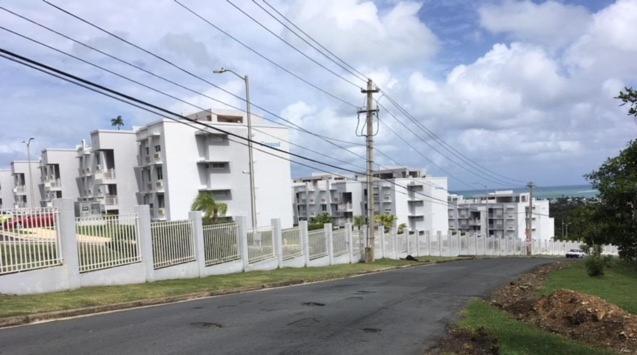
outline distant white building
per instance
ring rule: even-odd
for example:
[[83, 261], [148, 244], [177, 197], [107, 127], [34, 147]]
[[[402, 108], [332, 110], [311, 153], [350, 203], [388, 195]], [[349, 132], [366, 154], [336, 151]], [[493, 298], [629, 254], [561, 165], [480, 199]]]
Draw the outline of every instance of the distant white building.
[[13, 178], [14, 208], [40, 207], [40, 202], [41, 200], [38, 185], [40, 181], [40, 176], [39, 161], [24, 161], [20, 160], [11, 162], [11, 169]]
[[9, 169], [0, 169], [0, 210], [5, 209], [14, 209], [14, 194], [13, 190], [14, 186], [14, 179], [12, 175], [12, 171]]
[[352, 221], [354, 216], [363, 215], [363, 203], [362, 199], [363, 189], [360, 181], [348, 179], [344, 177], [330, 174], [316, 174], [312, 176], [295, 180], [293, 187], [294, 196], [293, 205], [295, 224], [300, 220], [308, 220], [322, 213], [327, 213], [333, 217], [333, 224], [341, 226]]
[[[244, 140], [201, 126], [190, 126], [171, 120], [162, 120], [147, 125], [137, 130], [137, 160], [136, 175], [138, 190], [137, 203], [150, 205], [153, 219], [177, 220], [186, 218], [193, 202], [199, 193], [205, 191], [212, 192], [216, 200], [228, 205], [226, 216], [245, 216], [247, 223], [251, 224], [251, 206], [250, 199], [248, 150]], [[288, 154], [270, 151], [260, 145], [254, 145], [255, 194], [258, 226], [269, 225], [272, 218], [280, 218], [283, 227], [292, 226], [293, 218], [289, 204], [291, 200], [291, 172]], [[247, 137], [247, 126], [243, 113], [236, 111], [215, 111], [207, 110], [188, 116], [242, 137]], [[288, 132], [286, 128], [265, 125], [258, 116], [252, 116], [253, 140], [288, 151]], [[283, 159], [267, 154], [260, 150], [283, 157]]]
[[[485, 196], [470, 198], [464, 198], [458, 195], [449, 195], [449, 230], [484, 235], [499, 238], [516, 238], [526, 240], [526, 223], [530, 193], [515, 193], [510, 190], [506, 191], [496, 191]], [[544, 240], [552, 239], [554, 235], [554, 219], [549, 216], [549, 200], [538, 200], [533, 198], [532, 231], [533, 239]]]
[[80, 215], [107, 214], [132, 214], [137, 203], [136, 198], [137, 187], [134, 169], [137, 163], [136, 154], [137, 147], [135, 131], [105, 130], [96, 130], [91, 133], [91, 146], [87, 146], [84, 141], [77, 149], [78, 167], [77, 185], [79, 190], [78, 207]]
[[[447, 196], [447, 179], [443, 177], [431, 177], [423, 175], [421, 171], [402, 167], [378, 171], [374, 174], [377, 179], [374, 184], [374, 215], [389, 214], [397, 216], [397, 224], [405, 224], [410, 231], [428, 230], [446, 232], [448, 228], [447, 208], [446, 204]], [[295, 214], [295, 221], [308, 220], [322, 213], [326, 213], [333, 217], [333, 223], [337, 225], [343, 225], [347, 222], [352, 222], [354, 216], [365, 215], [367, 203], [367, 190], [364, 177], [358, 176], [350, 178], [327, 174], [308, 177], [295, 180], [293, 206]]]
[[66, 198], [76, 201], [79, 196], [77, 183], [76, 179], [78, 175], [78, 166], [77, 151], [74, 149], [54, 149], [48, 148], [42, 151], [40, 166], [40, 177], [39, 190], [41, 197], [41, 205], [44, 207], [51, 207], [53, 199], [60, 198]]

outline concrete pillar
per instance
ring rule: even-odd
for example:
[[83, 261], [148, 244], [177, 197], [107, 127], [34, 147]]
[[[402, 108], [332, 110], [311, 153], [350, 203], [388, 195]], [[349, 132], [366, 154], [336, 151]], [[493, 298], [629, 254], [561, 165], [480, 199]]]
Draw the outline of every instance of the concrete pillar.
[[438, 256], [442, 256], [442, 245], [441, 241], [442, 241], [441, 235], [441, 231], [437, 231], [436, 233], [438, 242]]
[[302, 249], [303, 250], [304, 266], [308, 266], [310, 261], [309, 256], [309, 250], [308, 229], [308, 225], [307, 221], [299, 221], [299, 229], [301, 237]]
[[431, 250], [431, 235], [430, 231], [425, 231], [426, 241], [427, 248], [427, 252], [428, 256], [430, 256], [432, 255]]
[[237, 241], [238, 245], [241, 259], [242, 263], [242, 271], [246, 271], [248, 267], [249, 263], [249, 256], [247, 234], [248, 230], [247, 229], [247, 221], [245, 216], [238, 216], [234, 218], [238, 226]]
[[203, 222], [202, 217], [203, 215], [201, 211], [189, 211], [189, 220], [191, 221], [194, 241], [195, 255], [197, 266], [198, 264], [199, 277], [203, 276], [206, 265], [205, 254], [205, 245], [203, 233]]
[[477, 256], [478, 254], [478, 241], [477, 236], [478, 235], [474, 234], [474, 255]]
[[384, 226], [380, 225], [382, 226], [379, 226], [379, 235], [380, 249], [380, 253], [379, 258], [384, 258], [386, 257], [385, 242], [385, 237]]
[[329, 264], [329, 265], [333, 265], [334, 260], [333, 241], [333, 234], [332, 225], [331, 223], [328, 223], [324, 224], [324, 230], [326, 242], [326, 248], [328, 256]]
[[398, 230], [396, 225], [395, 224], [392, 228], [391, 233], [392, 244], [393, 252], [394, 259], [398, 260], [400, 256], [399, 254], [397, 242], [398, 242], [397, 239]]
[[352, 229], [352, 225], [349, 221], [345, 224], [346, 238], [348, 247], [349, 263], [353, 263], [353, 254], [352, 256], [353, 250], [353, 244]]
[[79, 256], [75, 231], [75, 212], [73, 199], [53, 199], [53, 207], [59, 211], [58, 226], [60, 241], [60, 251], [64, 267], [66, 268], [69, 289], [76, 289], [80, 287]]
[[[408, 232], [403, 235], [405, 235], [406, 247], [407, 255], [410, 255], [411, 253], [410, 233]], [[417, 231], [416, 232], [417, 234]]]
[[151, 227], [151, 223], [150, 210], [148, 205], [139, 205], [135, 207], [135, 212], [138, 217], [138, 240], [139, 250], [141, 254], [142, 261], [144, 264], [146, 276], [146, 281], [150, 282], [154, 281], [154, 268], [153, 245]]
[[272, 231], [273, 245], [275, 254], [277, 261], [277, 268], [281, 267], [283, 263], [282, 231], [280, 219], [278, 218], [272, 218], [271, 221]]

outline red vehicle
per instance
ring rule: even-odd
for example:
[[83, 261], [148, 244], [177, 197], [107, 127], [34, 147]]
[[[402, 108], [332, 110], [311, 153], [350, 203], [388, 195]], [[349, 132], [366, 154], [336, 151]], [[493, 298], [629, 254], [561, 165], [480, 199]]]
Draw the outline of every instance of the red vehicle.
[[46, 228], [55, 226], [55, 215], [52, 213], [44, 213], [46, 214], [26, 215], [19, 215], [8, 219], [1, 224], [6, 229], [31, 228]]

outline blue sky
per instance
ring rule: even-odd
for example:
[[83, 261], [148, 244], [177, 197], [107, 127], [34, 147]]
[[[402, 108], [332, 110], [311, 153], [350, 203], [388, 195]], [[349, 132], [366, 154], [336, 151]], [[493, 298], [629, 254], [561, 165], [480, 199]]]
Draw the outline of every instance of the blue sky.
[[[603, 1], [478, 1], [460, 0], [415, 2], [342, 0], [318, 1], [269, 1], [318, 40], [367, 75], [403, 104], [418, 121], [435, 132], [454, 148], [489, 170], [519, 181], [535, 180], [540, 185], [582, 184], [582, 175], [597, 167], [606, 157], [616, 154], [637, 132], [637, 127], [613, 98], [624, 85], [635, 85], [637, 73], [636, 46], [637, 0]], [[251, 76], [253, 101], [290, 120], [323, 135], [350, 141], [363, 141], [354, 134], [356, 123], [355, 110], [316, 91], [265, 62], [183, 10], [171, 1], [117, 1], [93, 3], [58, 0], [53, 2], [158, 53], [238, 95], [242, 95], [242, 83], [231, 76], [215, 76], [210, 73], [214, 67], [230, 66]], [[109, 128], [109, 118], [122, 114], [129, 128], [158, 118], [149, 114], [0, 59], [0, 93], [4, 99], [0, 111], [0, 167], [25, 156], [23, 137], [36, 137], [35, 150], [51, 147], [74, 147], [94, 129]], [[361, 105], [363, 99], [359, 91], [318, 67], [263, 30], [224, 1], [214, 2], [187, 0], [188, 6], [277, 62], [349, 102]], [[443, 149], [444, 154], [437, 153], [425, 141], [439, 148], [439, 142], [418, 139], [425, 135], [405, 120], [409, 131], [381, 109], [381, 120], [417, 148], [415, 152], [382, 126], [377, 139], [379, 150], [393, 157], [394, 162], [379, 155], [379, 163], [388, 167], [397, 163], [425, 169], [431, 175], [447, 175], [452, 189], [505, 186], [465, 166]], [[1, 5], [186, 85], [240, 107], [241, 102], [67, 16], [40, 1], [7, 0]], [[0, 30], [2, 46], [185, 114], [195, 108], [161, 96]], [[2, 25], [161, 89], [203, 107], [220, 107], [204, 98], [166, 84], [126, 66], [82, 48], [0, 10]], [[247, 0], [233, 2], [317, 60], [324, 60]], [[359, 158], [314, 138], [292, 131], [291, 138], [296, 142], [363, 166]], [[310, 173], [310, 169], [293, 165], [294, 177]], [[362, 154], [362, 147], [353, 144], [349, 149]], [[295, 148], [295, 152], [314, 156], [309, 152]]]

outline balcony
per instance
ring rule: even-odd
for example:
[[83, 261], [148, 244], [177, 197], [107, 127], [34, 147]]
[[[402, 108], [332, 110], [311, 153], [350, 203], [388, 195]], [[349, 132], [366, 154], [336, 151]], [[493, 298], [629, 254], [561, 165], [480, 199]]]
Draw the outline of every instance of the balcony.
[[25, 194], [25, 190], [26, 190], [24, 185], [19, 185], [14, 187], [13, 192], [17, 194]]
[[163, 191], [164, 189], [164, 185], [163, 180], [157, 180], [155, 183], [155, 185], [158, 191]]
[[104, 169], [106, 170], [99, 169], [95, 171], [95, 178], [96, 182], [101, 183], [105, 183], [114, 180], [116, 176], [114, 168], [110, 168], [112, 169]]

